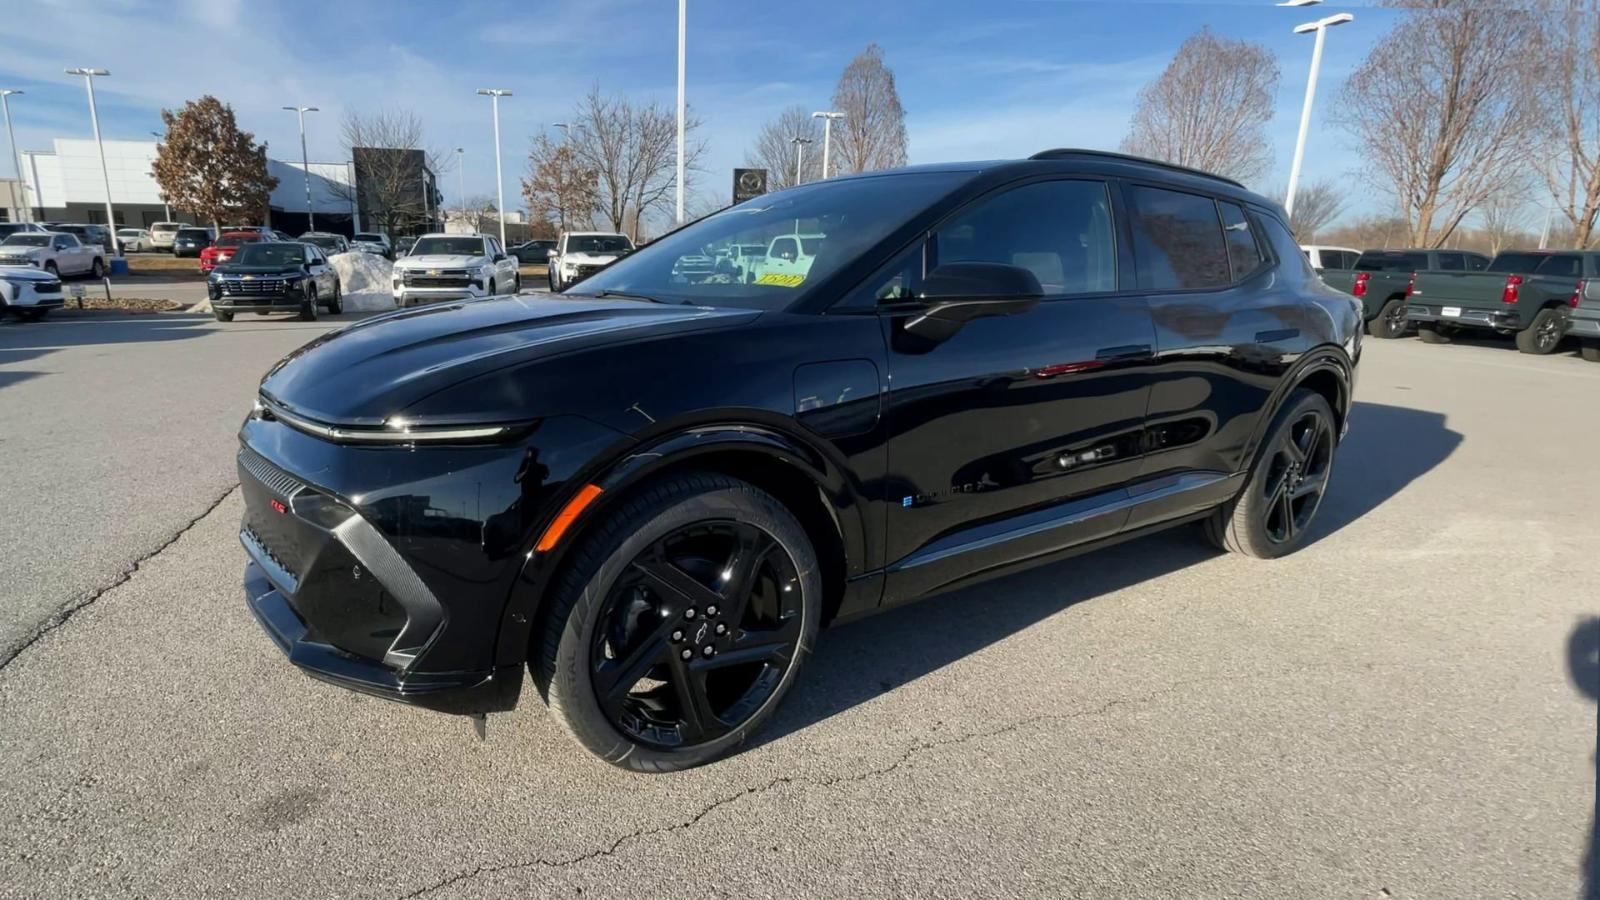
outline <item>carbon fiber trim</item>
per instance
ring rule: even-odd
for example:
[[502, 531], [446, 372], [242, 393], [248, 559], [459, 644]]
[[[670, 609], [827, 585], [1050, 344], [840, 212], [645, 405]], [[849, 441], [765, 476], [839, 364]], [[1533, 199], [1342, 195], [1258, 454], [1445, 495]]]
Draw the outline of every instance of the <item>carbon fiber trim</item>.
[[333, 530], [333, 534], [394, 597], [407, 612], [406, 624], [385, 654], [384, 663], [405, 670], [425, 648], [442, 627], [444, 619], [442, 606], [416, 573], [385, 538], [369, 523], [358, 514], [350, 518]]
[[285, 499], [289, 499], [306, 488], [305, 484], [271, 463], [246, 446], [238, 453], [241, 466], [265, 486]]

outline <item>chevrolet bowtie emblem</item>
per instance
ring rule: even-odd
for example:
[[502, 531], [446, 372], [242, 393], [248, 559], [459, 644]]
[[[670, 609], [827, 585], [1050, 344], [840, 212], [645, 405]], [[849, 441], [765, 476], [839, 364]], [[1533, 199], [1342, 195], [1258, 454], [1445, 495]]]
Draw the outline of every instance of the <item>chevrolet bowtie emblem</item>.
[[243, 280], [252, 280], [254, 276], [247, 274], [242, 276]]
[[426, 274], [430, 276], [435, 276], [439, 274], [439, 270], [435, 269], [426, 270]]

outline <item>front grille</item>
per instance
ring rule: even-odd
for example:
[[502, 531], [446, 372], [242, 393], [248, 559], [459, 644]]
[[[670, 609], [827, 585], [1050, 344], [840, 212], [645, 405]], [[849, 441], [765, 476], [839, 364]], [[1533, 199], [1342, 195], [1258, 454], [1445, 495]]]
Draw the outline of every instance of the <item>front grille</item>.
[[29, 257], [19, 256], [0, 256], [0, 265], [23, 266], [31, 266], [32, 262]]
[[35, 292], [39, 294], [51, 294], [60, 293], [62, 289], [62, 283], [59, 281], [51, 281], [47, 282], [40, 282], [35, 285]]
[[265, 486], [285, 498], [289, 498], [305, 488], [304, 483], [279, 468], [246, 446], [240, 450], [239, 457], [241, 466]]
[[253, 278], [247, 280], [235, 277], [227, 277], [219, 281], [224, 294], [247, 294], [253, 296], [273, 294], [283, 294], [286, 290], [286, 280], [281, 278]]
[[284, 561], [250, 525], [246, 524], [242, 530], [241, 537], [248, 547], [256, 551], [258, 561], [268, 570], [270, 579], [291, 596], [298, 592], [300, 575]]
[[582, 278], [589, 277], [602, 269], [603, 265], [578, 265], [576, 268], [576, 278]]
[[455, 288], [466, 287], [471, 281], [470, 273], [463, 269], [448, 269], [446, 270], [437, 270], [437, 274], [429, 274], [427, 270], [409, 270], [404, 273], [404, 285], [410, 287], [440, 287]]

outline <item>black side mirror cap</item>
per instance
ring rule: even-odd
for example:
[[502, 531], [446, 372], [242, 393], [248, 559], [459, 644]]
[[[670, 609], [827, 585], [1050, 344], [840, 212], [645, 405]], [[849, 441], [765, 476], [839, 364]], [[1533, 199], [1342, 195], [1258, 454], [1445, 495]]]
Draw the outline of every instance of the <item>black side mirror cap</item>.
[[984, 317], [1019, 314], [1035, 307], [1043, 297], [1044, 291], [1036, 276], [1029, 269], [1004, 264], [965, 262], [941, 265], [925, 276], [921, 298], [926, 304], [923, 310], [912, 314], [904, 325], [905, 332], [935, 343], [950, 339], [968, 321]]

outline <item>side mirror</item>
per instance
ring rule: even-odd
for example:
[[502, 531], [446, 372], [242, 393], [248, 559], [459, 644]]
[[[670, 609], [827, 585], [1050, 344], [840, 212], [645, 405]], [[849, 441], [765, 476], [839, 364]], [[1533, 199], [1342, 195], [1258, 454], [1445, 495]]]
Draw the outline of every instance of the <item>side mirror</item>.
[[553, 249], [548, 250], [546, 256], [547, 260], [554, 260], [557, 256], [557, 250]]
[[968, 262], [945, 264], [934, 269], [924, 280], [921, 298], [927, 304], [922, 311], [912, 314], [903, 327], [905, 332], [935, 343], [949, 339], [967, 322], [977, 318], [1018, 314], [1030, 310], [1038, 304], [1044, 292], [1036, 276], [1026, 268], [1001, 264]]
[[493, 260], [495, 262], [503, 262], [508, 259], [507, 255], [503, 253], [498, 253], [494, 255]]

